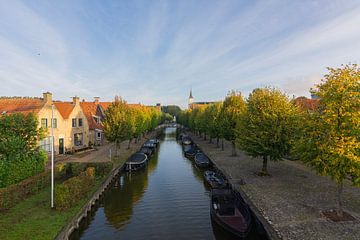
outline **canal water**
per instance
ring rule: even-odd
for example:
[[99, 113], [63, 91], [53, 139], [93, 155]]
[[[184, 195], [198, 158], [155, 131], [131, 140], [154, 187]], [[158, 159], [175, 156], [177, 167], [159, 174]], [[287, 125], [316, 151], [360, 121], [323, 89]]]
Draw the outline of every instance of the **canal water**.
[[176, 128], [166, 128], [162, 137], [157, 151], [149, 162], [146, 168], [138, 172], [121, 174], [107, 192], [99, 206], [87, 225], [82, 228], [76, 238], [85, 239], [101, 239], [105, 240], [120, 239], [233, 239], [233, 237], [225, 232], [211, 221], [209, 209], [209, 190], [203, 181], [203, 172], [196, 168], [194, 164], [183, 155], [181, 144], [176, 141]]

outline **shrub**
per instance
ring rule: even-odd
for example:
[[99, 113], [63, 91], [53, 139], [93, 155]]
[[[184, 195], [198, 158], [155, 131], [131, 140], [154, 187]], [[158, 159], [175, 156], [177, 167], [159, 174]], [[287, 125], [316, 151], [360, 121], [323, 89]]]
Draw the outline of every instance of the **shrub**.
[[85, 172], [83, 172], [78, 176], [72, 177], [60, 184], [55, 187], [55, 199], [56, 209], [63, 210], [67, 209], [71, 207], [88, 194], [94, 184], [95, 180], [94, 176], [95, 174], [95, 168], [88, 167]]
[[20, 182], [16, 184], [11, 185], [5, 188], [0, 188], [0, 211], [6, 210], [14, 206], [25, 198], [36, 193], [37, 193], [50, 184], [50, 170], [36, 175]]

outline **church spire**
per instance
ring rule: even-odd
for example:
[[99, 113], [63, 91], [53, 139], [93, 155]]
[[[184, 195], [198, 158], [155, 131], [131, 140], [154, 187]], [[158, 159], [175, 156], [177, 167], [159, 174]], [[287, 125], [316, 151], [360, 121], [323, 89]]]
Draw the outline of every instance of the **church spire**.
[[193, 99], [192, 92], [192, 88], [190, 91], [189, 100], [190, 98]]

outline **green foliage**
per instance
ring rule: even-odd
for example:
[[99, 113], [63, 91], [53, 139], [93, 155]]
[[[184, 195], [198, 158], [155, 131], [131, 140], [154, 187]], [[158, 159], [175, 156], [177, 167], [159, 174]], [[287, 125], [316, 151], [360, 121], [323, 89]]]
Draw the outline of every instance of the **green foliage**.
[[329, 73], [327, 73], [321, 83], [316, 86], [317, 89], [312, 91], [320, 98], [319, 111], [305, 115], [303, 119], [304, 125], [298, 141], [298, 151], [303, 161], [312, 167], [321, 174], [329, 176], [340, 185], [345, 177], [350, 176], [354, 184], [360, 185], [360, 104], [360, 68], [356, 65], [347, 65], [343, 67], [335, 69], [329, 68]]
[[38, 142], [44, 135], [43, 131], [38, 128], [38, 123], [36, 117], [32, 114], [25, 115], [21, 114], [12, 114], [8, 115], [0, 116], [0, 187], [4, 187], [18, 182], [37, 173], [44, 171], [44, 167], [47, 159], [47, 155], [37, 147]]
[[292, 144], [293, 136], [296, 130], [295, 126], [298, 119], [298, 110], [283, 93], [278, 90], [271, 88], [260, 88], [254, 90], [249, 96], [247, 103], [247, 109], [243, 114], [239, 116], [237, 124], [237, 143], [240, 149], [244, 151], [249, 155], [253, 157], [263, 157], [264, 161], [263, 169], [263, 173], [267, 174], [266, 162], [269, 157], [272, 160], [280, 160], [290, 151]]
[[181, 108], [179, 106], [175, 105], [169, 105], [167, 106], [162, 106], [161, 109], [162, 112], [170, 114], [170, 115], [178, 117], [181, 112]]
[[19, 183], [9, 186], [5, 188], [0, 188], [0, 211], [9, 209], [14, 206], [21, 201], [22, 201], [29, 196], [37, 193], [50, 184], [50, 170], [36, 175], [31, 177], [24, 180]]
[[207, 116], [208, 123], [208, 127], [207, 131], [211, 138], [221, 138], [223, 135], [222, 126], [221, 111], [222, 107], [222, 103], [217, 103], [207, 106], [207, 107], [205, 111]]
[[224, 101], [222, 107], [220, 115], [220, 119], [222, 119], [222, 134], [226, 140], [231, 141], [231, 142], [235, 141], [236, 135], [235, 131], [236, 127], [236, 125], [241, 114], [243, 114], [246, 109], [246, 103], [242, 96], [240, 92], [231, 91], [227, 96]]
[[133, 135], [133, 124], [130, 118], [131, 116], [129, 107], [124, 100], [116, 97], [114, 101], [105, 112], [105, 120], [103, 123], [105, 135], [108, 140], [115, 143], [119, 147], [121, 142], [130, 138], [128, 137]]
[[95, 168], [87, 168], [87, 170], [78, 176], [72, 177], [65, 181], [61, 184], [56, 185], [55, 190], [55, 205], [57, 210], [64, 210], [72, 207], [85, 196], [88, 194], [95, 182], [94, 174]]

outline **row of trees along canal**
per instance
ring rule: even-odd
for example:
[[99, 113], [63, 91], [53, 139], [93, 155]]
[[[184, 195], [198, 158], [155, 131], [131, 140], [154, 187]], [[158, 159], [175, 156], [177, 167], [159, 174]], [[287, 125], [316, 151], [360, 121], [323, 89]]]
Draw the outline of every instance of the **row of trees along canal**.
[[329, 176], [337, 183], [338, 189], [337, 196], [338, 208], [337, 213], [339, 217], [343, 216], [341, 197], [344, 179], [349, 177], [354, 185], [360, 186], [360, 70], [358, 66], [350, 64], [337, 69], [328, 68], [329, 73], [325, 75], [320, 84], [315, 85], [311, 92], [318, 97], [316, 110], [310, 111], [302, 109], [290, 99], [280, 90], [268, 87], [254, 89], [246, 99], [238, 92], [233, 91], [229, 93], [223, 102], [216, 103], [181, 112], [177, 118], [180, 123], [191, 128], [196, 133], [205, 138], [216, 139], [219, 148], [219, 139], [226, 139], [233, 144], [232, 155], [236, 155], [235, 145], [251, 157], [261, 157], [263, 161], [262, 169], [259, 175], [268, 176], [267, 163], [269, 159], [275, 161], [291, 156], [299, 158], [312, 167], [320, 174]]
[[140, 139], [147, 133], [155, 129], [155, 127], [166, 120], [172, 120], [172, 116], [169, 114], [162, 113], [158, 108], [139, 105], [128, 105], [124, 100], [119, 97], [115, 97], [115, 100], [109, 107], [105, 112], [105, 120], [103, 123], [105, 135], [107, 140], [116, 144], [116, 150], [118, 150], [122, 141], [129, 140], [128, 148], [130, 148], [131, 141], [134, 140], [136, 142]]

